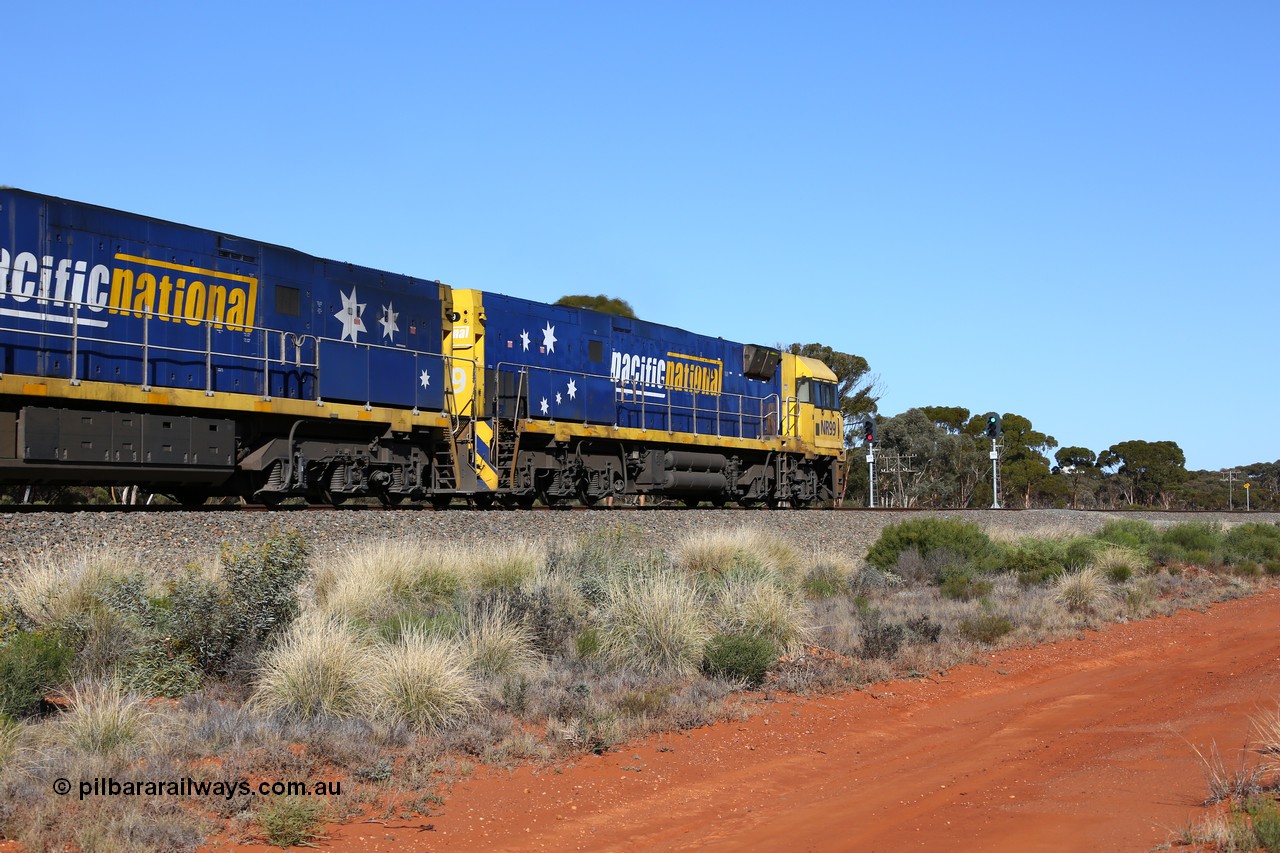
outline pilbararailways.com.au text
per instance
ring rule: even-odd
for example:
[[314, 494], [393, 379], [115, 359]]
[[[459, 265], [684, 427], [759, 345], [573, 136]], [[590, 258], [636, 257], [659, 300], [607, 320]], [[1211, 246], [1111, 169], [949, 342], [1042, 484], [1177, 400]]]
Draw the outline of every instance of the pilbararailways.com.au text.
[[223, 781], [198, 780], [187, 777], [176, 780], [136, 780], [118, 781], [111, 777], [97, 777], [89, 780], [80, 780], [76, 786], [66, 778], [57, 778], [52, 786], [55, 793], [62, 797], [76, 790], [80, 800], [101, 796], [154, 796], [219, 797], [230, 800], [236, 796], [340, 796], [342, 792], [342, 780], [292, 781], [262, 781], [254, 785], [242, 778]]

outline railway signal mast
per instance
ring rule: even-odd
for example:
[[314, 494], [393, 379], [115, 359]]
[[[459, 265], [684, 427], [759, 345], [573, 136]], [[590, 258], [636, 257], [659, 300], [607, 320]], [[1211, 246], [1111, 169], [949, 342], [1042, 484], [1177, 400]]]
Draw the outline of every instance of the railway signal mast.
[[1000, 416], [994, 412], [989, 412], [986, 417], [986, 423], [985, 434], [992, 440], [990, 456], [993, 467], [993, 498], [992, 509], [1001, 509], [999, 501], [999, 449], [998, 440], [1003, 434]]
[[875, 474], [875, 443], [877, 439], [877, 428], [874, 416], [868, 415], [863, 423], [864, 444], [867, 450], [866, 459], [869, 469], [869, 508], [875, 508], [875, 495], [876, 491]]

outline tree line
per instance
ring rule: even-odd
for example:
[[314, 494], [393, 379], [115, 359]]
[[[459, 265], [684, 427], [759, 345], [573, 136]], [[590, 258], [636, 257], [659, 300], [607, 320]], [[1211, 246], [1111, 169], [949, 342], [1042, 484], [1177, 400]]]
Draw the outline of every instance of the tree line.
[[[1219, 510], [1238, 509], [1280, 510], [1280, 461], [1241, 465], [1230, 483], [1220, 471], [1188, 470], [1183, 450], [1173, 441], [1128, 440], [1097, 450], [1074, 445], [1060, 446], [1056, 438], [1036, 429], [1031, 419], [1019, 413], [1000, 413], [1004, 435], [999, 440], [1000, 506], [1027, 508], [1116, 509], [1128, 507]], [[993, 503], [991, 441], [986, 435], [985, 415], [959, 406], [925, 406], [877, 419], [876, 505], [883, 506], [933, 508], [989, 507]], [[842, 410], [845, 417], [849, 472], [845, 503], [868, 504], [870, 486], [861, 426], [866, 417], [878, 413], [875, 383], [866, 360], [819, 344], [791, 344], [789, 351], [823, 360], [837, 373]]]

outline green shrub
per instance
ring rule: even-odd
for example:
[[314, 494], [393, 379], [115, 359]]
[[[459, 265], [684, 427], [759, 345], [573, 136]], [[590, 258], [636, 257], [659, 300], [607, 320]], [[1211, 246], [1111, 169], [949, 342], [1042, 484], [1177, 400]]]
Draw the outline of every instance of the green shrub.
[[975, 617], [964, 618], [958, 627], [959, 634], [969, 640], [990, 644], [1009, 633], [1013, 630], [1013, 624], [1008, 617], [992, 614], [983, 614]]
[[[1188, 552], [1205, 552], [1214, 556], [1221, 551], [1224, 537], [1220, 525], [1201, 522], [1188, 522], [1171, 526], [1161, 535], [1161, 541], [1177, 546]], [[1212, 558], [1204, 564], [1221, 562]]]
[[171, 640], [174, 652], [189, 656], [202, 671], [212, 674], [220, 673], [237, 639], [231, 617], [231, 593], [225, 584], [200, 566], [188, 565], [166, 581], [164, 597], [155, 601], [159, 631]]
[[886, 526], [868, 553], [866, 561], [882, 571], [893, 570], [904, 552], [913, 551], [926, 558], [931, 552], [946, 551], [956, 555], [980, 570], [988, 570], [998, 565], [999, 551], [983, 531], [975, 524], [944, 518], [924, 517]]
[[1151, 523], [1137, 519], [1121, 519], [1108, 522], [1096, 536], [1101, 541], [1131, 549], [1140, 550], [1160, 540], [1160, 533]]
[[1063, 560], [1064, 566], [1067, 570], [1076, 571], [1090, 564], [1098, 553], [1105, 547], [1104, 543], [1098, 539], [1091, 537], [1077, 537], [1068, 541], [1063, 549]]
[[287, 627], [298, 614], [297, 586], [305, 574], [306, 546], [301, 536], [295, 532], [282, 533], [274, 530], [262, 539], [236, 547], [224, 544], [221, 554], [224, 575], [229, 588], [230, 624], [233, 636], [263, 640], [275, 631]]
[[1265, 573], [1270, 576], [1275, 576], [1280, 575], [1280, 560], [1268, 560], [1264, 565]]
[[185, 653], [175, 654], [168, 645], [162, 642], [155, 642], [141, 647], [122, 664], [120, 675], [123, 686], [131, 691], [145, 695], [178, 698], [195, 692], [200, 687], [201, 679], [199, 668], [191, 656]]
[[1252, 829], [1258, 845], [1268, 853], [1280, 853], [1280, 811], [1274, 801], [1255, 797], [1248, 805], [1248, 812], [1252, 819]]
[[317, 831], [323, 820], [324, 801], [300, 796], [287, 796], [273, 799], [256, 813], [257, 821], [262, 827], [268, 843], [284, 848], [301, 845], [315, 846], [312, 842], [326, 838]]
[[1097, 554], [1091, 564], [1093, 568], [1105, 576], [1113, 583], [1122, 583], [1130, 579], [1137, 573], [1147, 568], [1145, 561], [1136, 553], [1128, 549], [1119, 547], [1110, 547]]
[[1251, 522], [1235, 526], [1225, 534], [1223, 542], [1225, 554], [1229, 562], [1235, 562], [1246, 559], [1258, 562], [1280, 558], [1280, 526]]
[[1199, 549], [1186, 550], [1185, 557], [1186, 563], [1196, 566], [1204, 567], [1219, 566], [1220, 562], [1211, 551]]
[[1185, 549], [1172, 543], [1160, 541], [1152, 543], [1146, 549], [1148, 557], [1156, 566], [1167, 567], [1185, 564], [1189, 561]]
[[1020, 582], [1024, 585], [1036, 585], [1044, 583], [1066, 570], [1067, 564], [1066, 549], [1062, 543], [1054, 540], [1024, 540], [1013, 546], [1006, 546], [1001, 560], [1004, 570], [1016, 573]]
[[1252, 560], [1243, 560], [1235, 565], [1233, 571], [1237, 576], [1244, 577], [1257, 577], [1262, 574], [1262, 570], [1260, 566]]
[[74, 655], [73, 649], [56, 633], [37, 631], [18, 631], [0, 646], [0, 716], [19, 718], [38, 713], [44, 695], [64, 682]]
[[972, 574], [965, 572], [957, 572], [947, 576], [943, 581], [940, 587], [940, 594], [945, 598], [953, 600], [967, 601], [981, 598], [991, 593], [993, 586], [989, 580], [974, 578]]
[[720, 634], [712, 638], [705, 647], [703, 669], [709, 675], [742, 682], [752, 687], [762, 683], [767, 671], [777, 658], [776, 646], [765, 637], [753, 634]]

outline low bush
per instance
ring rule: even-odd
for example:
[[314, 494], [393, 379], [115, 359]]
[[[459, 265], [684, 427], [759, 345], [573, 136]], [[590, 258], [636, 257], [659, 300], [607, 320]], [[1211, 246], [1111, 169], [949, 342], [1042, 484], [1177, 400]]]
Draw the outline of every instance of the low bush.
[[708, 675], [746, 684], [750, 686], [757, 686], [762, 683], [767, 672], [778, 657], [777, 649], [768, 638], [755, 634], [718, 634], [707, 643], [704, 654], [703, 669]]
[[1013, 630], [1013, 623], [1008, 617], [994, 614], [984, 614], [966, 618], [960, 622], [957, 630], [960, 635], [970, 640], [987, 644], [993, 643]]
[[980, 571], [990, 570], [998, 565], [999, 551], [986, 534], [975, 524], [944, 518], [924, 517], [886, 526], [867, 554], [867, 562], [882, 571], [894, 570], [903, 552], [913, 551], [926, 558], [933, 552], [948, 551]]
[[462, 641], [467, 668], [482, 676], [507, 676], [517, 674], [532, 665], [537, 659], [530, 630], [524, 620], [517, 617], [503, 599], [478, 602], [470, 607], [464, 618]]
[[1280, 559], [1280, 526], [1253, 522], [1232, 527], [1223, 537], [1223, 548], [1228, 562], [1236, 562], [1244, 560], [1252, 560], [1260, 563], [1270, 560]]
[[965, 572], [959, 572], [949, 575], [943, 580], [940, 586], [940, 593], [944, 599], [967, 601], [984, 597], [991, 593], [993, 586], [989, 580], [975, 578], [972, 574]]
[[1012, 546], [1005, 546], [1001, 560], [1002, 568], [1006, 571], [1015, 573], [1023, 585], [1037, 585], [1046, 582], [1067, 570], [1068, 563], [1067, 548], [1061, 540], [1043, 539], [1025, 539]]
[[864, 658], [890, 660], [896, 655], [907, 638], [907, 628], [903, 623], [886, 621], [876, 613], [864, 620], [860, 626], [861, 648], [860, 654]]
[[1093, 568], [1114, 583], [1123, 583], [1148, 567], [1146, 561], [1136, 553], [1128, 549], [1119, 547], [1110, 547], [1098, 553], [1091, 564]]
[[43, 698], [50, 691], [64, 684], [74, 655], [73, 649], [55, 632], [33, 631], [19, 631], [8, 638], [0, 647], [0, 716], [20, 718], [36, 714], [40, 709]]
[[1201, 553], [1209, 555], [1205, 558], [1197, 558], [1195, 562], [1205, 565], [1221, 564], [1220, 555], [1222, 551], [1224, 537], [1221, 527], [1216, 524], [1200, 522], [1188, 522], [1170, 526], [1161, 536], [1161, 542], [1179, 547], [1188, 554]]
[[315, 847], [314, 841], [322, 840], [326, 837], [318, 831], [323, 821], [324, 803], [319, 800], [297, 796], [272, 798], [265, 806], [257, 810], [256, 819], [263, 831], [268, 844], [284, 848], [302, 845]]
[[1122, 519], [1107, 522], [1095, 537], [1099, 540], [1133, 550], [1142, 550], [1160, 540], [1160, 533], [1151, 523], [1137, 519]]

